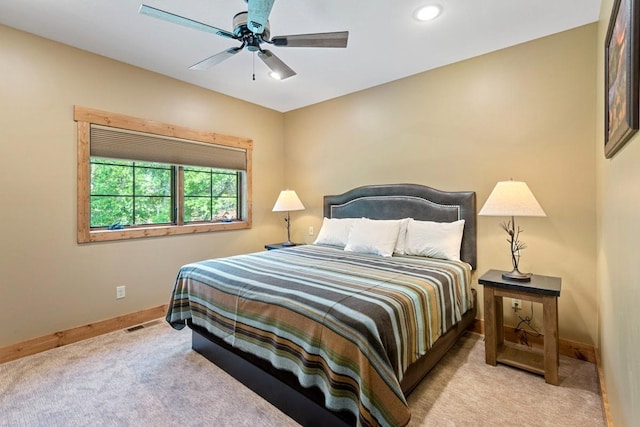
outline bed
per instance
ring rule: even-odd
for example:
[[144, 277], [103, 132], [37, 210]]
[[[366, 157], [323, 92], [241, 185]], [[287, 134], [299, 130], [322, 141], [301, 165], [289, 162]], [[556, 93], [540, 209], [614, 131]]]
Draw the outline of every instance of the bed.
[[[396, 184], [359, 187], [339, 195], [324, 197], [324, 222], [315, 244], [198, 262], [183, 266], [178, 274], [166, 319], [176, 330], [188, 326], [192, 329], [192, 347], [301, 424], [307, 426], [374, 425], [402, 426], [409, 422], [410, 413], [405, 399], [476, 318], [476, 292], [470, 288], [472, 270], [476, 265], [476, 212], [474, 191], [446, 192], [415, 184]], [[426, 230], [431, 237], [432, 230], [459, 233], [456, 256], [426, 256], [434, 249], [420, 240]], [[397, 236], [392, 248], [383, 236], [393, 236]]]

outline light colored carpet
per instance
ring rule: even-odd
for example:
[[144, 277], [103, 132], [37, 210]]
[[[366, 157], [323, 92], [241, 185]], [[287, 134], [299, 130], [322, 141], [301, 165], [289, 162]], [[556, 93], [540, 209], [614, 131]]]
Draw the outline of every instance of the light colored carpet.
[[[0, 426], [293, 426], [297, 424], [190, 348], [190, 330], [175, 331], [161, 320], [135, 332], [120, 331], [0, 365]], [[504, 366], [491, 367], [485, 364], [482, 337], [467, 333], [408, 399], [413, 414], [410, 426], [503, 425], [604, 426], [595, 365], [561, 356], [560, 386], [546, 385], [541, 377]]]
[[492, 366], [486, 364], [483, 337], [475, 334], [466, 333], [407, 399], [412, 412], [411, 426], [452, 426], [467, 425], [492, 426], [606, 426], [595, 364], [560, 355], [559, 387], [545, 383], [543, 377], [504, 365]]

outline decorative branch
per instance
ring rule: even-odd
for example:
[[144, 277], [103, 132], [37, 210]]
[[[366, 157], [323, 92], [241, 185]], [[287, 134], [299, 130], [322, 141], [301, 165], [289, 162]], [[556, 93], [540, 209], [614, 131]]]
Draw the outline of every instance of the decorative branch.
[[507, 241], [510, 245], [513, 268], [517, 271], [520, 257], [520, 251], [526, 249], [526, 243], [519, 241], [519, 235], [523, 230], [519, 226], [515, 230], [515, 222], [513, 218], [506, 222], [501, 223], [501, 227], [506, 231], [509, 236]]

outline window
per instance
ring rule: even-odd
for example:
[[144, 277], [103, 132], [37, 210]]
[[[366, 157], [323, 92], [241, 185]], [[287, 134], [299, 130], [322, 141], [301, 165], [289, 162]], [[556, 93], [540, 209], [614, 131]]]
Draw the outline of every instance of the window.
[[184, 223], [203, 221], [227, 221], [235, 219], [238, 211], [238, 187], [239, 177], [236, 172], [209, 168], [195, 167], [184, 167]]
[[194, 130], [80, 107], [76, 107], [74, 117], [78, 124], [78, 243], [246, 228], [251, 227], [251, 154], [252, 144], [250, 140]]
[[173, 176], [175, 167], [158, 163], [140, 162], [91, 157], [90, 228], [175, 223], [173, 211], [175, 189]]

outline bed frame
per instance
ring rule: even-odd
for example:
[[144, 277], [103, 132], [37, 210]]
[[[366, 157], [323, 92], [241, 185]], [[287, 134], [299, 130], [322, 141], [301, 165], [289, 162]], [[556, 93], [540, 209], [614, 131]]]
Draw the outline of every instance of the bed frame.
[[[392, 184], [360, 187], [338, 195], [324, 197], [324, 216], [330, 218], [351, 218], [366, 217], [372, 219], [399, 219], [409, 217], [419, 220], [449, 222], [465, 219], [464, 232], [461, 249], [461, 258], [475, 269], [477, 260], [476, 249], [476, 211], [475, 192], [447, 192], [416, 184]], [[302, 425], [307, 426], [354, 426], [357, 420], [351, 413], [327, 410], [323, 405], [323, 395], [317, 388], [302, 388], [293, 374], [273, 368], [269, 363], [249, 354], [236, 350], [198, 326], [189, 323], [193, 333], [192, 348], [214, 363]], [[408, 395], [455, 343], [457, 339], [475, 320], [477, 309], [477, 296], [473, 289], [473, 308], [463, 315], [463, 320], [436, 341], [428, 353], [409, 367], [401, 383], [403, 392]]]

